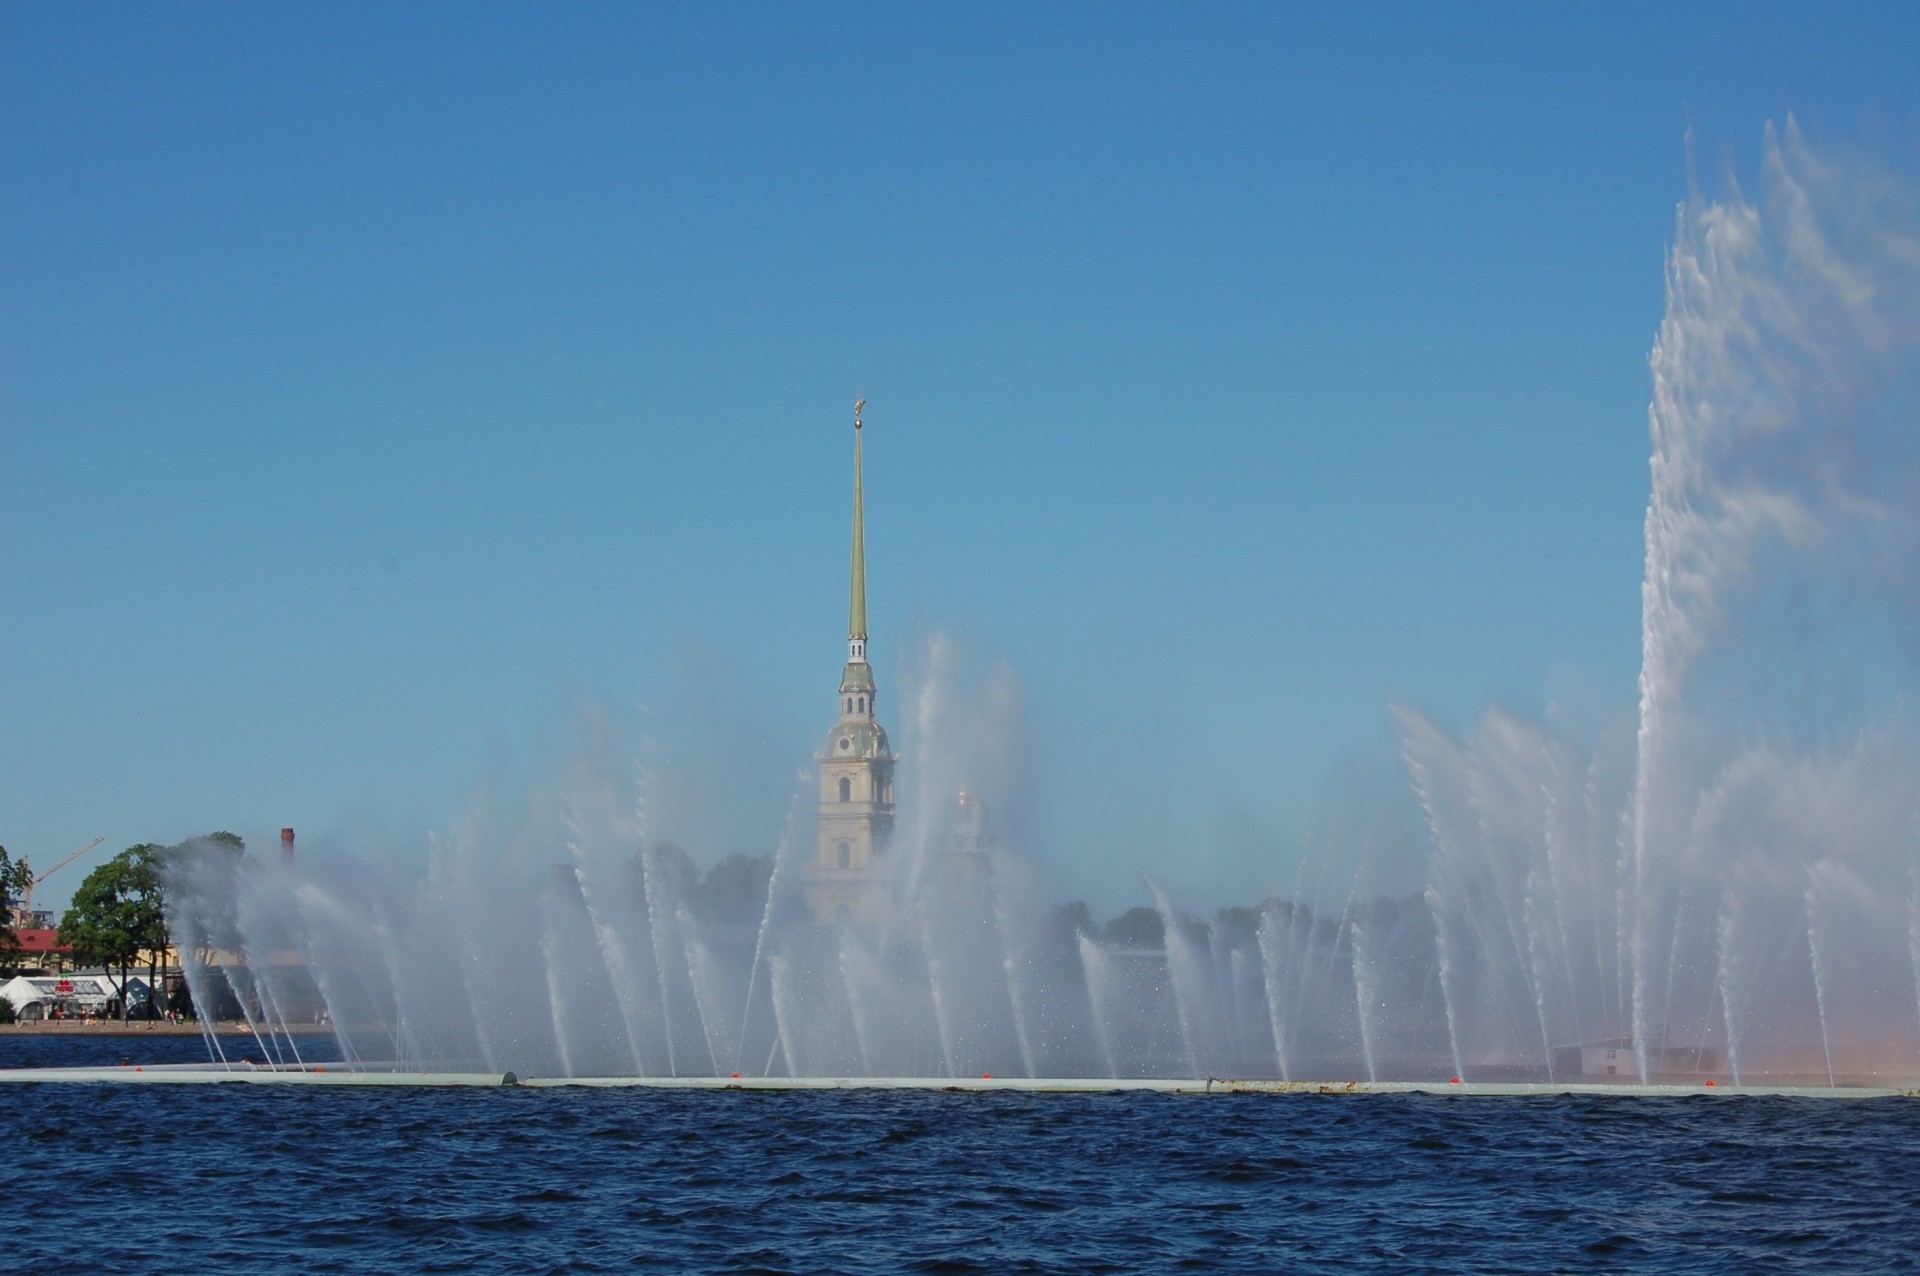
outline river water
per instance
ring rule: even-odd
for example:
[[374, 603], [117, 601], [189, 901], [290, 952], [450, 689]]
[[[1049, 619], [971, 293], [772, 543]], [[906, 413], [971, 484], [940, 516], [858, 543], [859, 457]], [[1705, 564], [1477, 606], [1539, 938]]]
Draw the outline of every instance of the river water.
[[[465, 1272], [1099, 1272], [1184, 1270], [1242, 1272], [1722, 1272], [1914, 1270], [1920, 1236], [1920, 1101], [1901, 1099], [1213, 1096], [880, 1092], [682, 1092], [647, 1090], [33, 1085], [0, 1087], [7, 1152], [0, 1165], [7, 1270]], [[0, 1037], [0, 1067], [203, 1058], [194, 1039]]]

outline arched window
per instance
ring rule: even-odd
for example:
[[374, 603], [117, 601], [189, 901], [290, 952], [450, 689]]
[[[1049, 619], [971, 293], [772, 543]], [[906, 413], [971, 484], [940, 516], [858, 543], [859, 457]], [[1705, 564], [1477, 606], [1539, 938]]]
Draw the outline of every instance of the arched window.
[[846, 869], [850, 867], [851, 844], [843, 841], [837, 844], [837, 864], [839, 868]]
[[849, 778], [842, 777], [838, 782], [839, 792], [839, 800], [844, 803], [851, 800], [851, 782]]
[[859, 704], [859, 712], [864, 713], [866, 712], [866, 697], [862, 696], [858, 698]]

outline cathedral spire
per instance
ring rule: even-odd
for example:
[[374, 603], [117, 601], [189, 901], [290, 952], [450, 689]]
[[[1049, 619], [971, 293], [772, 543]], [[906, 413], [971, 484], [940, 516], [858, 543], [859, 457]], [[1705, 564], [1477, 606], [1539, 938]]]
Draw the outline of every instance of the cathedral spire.
[[854, 422], [855, 432], [854, 501], [853, 505], [849, 643], [849, 663], [865, 663], [866, 615], [861, 434], [864, 399], [858, 399], [855, 406]]
[[802, 883], [808, 909], [816, 923], [830, 925], [841, 919], [876, 925], [887, 897], [885, 852], [893, 826], [893, 778], [895, 759], [876, 713], [877, 690], [866, 652], [867, 634], [862, 476], [862, 400], [855, 401], [855, 441], [848, 649], [838, 691], [838, 715], [819, 756], [820, 799], [816, 850], [803, 869]]

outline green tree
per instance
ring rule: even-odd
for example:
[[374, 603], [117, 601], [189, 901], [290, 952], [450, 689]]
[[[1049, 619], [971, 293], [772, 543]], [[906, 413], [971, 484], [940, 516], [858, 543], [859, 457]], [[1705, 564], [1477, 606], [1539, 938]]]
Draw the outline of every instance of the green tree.
[[141, 951], [155, 952], [167, 943], [160, 865], [169, 849], [150, 843], [131, 846], [91, 872], [76, 891], [59, 928], [60, 941], [71, 946], [77, 958], [120, 970], [122, 1019], [127, 1011], [126, 987], [130, 966]]
[[764, 911], [773, 865], [772, 856], [751, 857], [735, 852], [707, 871], [693, 897], [694, 910], [707, 921], [750, 923], [757, 921]]
[[1238, 944], [1257, 943], [1257, 936], [1262, 917], [1262, 908], [1239, 906], [1222, 908], [1216, 915], [1215, 924], [1221, 934]]
[[219, 830], [183, 843], [171, 849], [175, 851], [194, 849], [220, 852], [235, 858], [245, 853], [245, 841], [240, 836], [229, 831]]
[[163, 914], [167, 917], [170, 943], [178, 925], [192, 942], [202, 963], [210, 959], [213, 951], [234, 943], [237, 930], [236, 901], [245, 848], [244, 840], [229, 831], [218, 831], [165, 848], [158, 859]]
[[1157, 909], [1142, 906], [1136, 907], [1107, 923], [1101, 937], [1105, 944], [1118, 947], [1145, 949], [1159, 949], [1164, 943], [1164, 922]]
[[25, 896], [31, 870], [27, 863], [12, 861], [4, 846], [0, 846], [0, 975], [11, 975], [17, 967], [20, 945], [12, 925], [13, 911], [18, 901]]
[[663, 840], [643, 848], [635, 857], [634, 864], [645, 875], [649, 890], [663, 892], [670, 898], [685, 898], [699, 886], [700, 874], [687, 852], [676, 843]]
[[181, 922], [169, 897], [177, 898], [179, 907], [191, 907], [198, 914], [185, 931], [198, 941], [201, 961], [209, 960], [214, 936], [231, 936], [236, 928], [235, 920], [237, 881], [245, 851], [244, 839], [230, 831], [220, 830], [169, 846], [152, 857], [154, 884], [159, 897], [164, 935], [163, 945], [149, 947], [149, 986], [155, 997], [149, 1006], [157, 1006], [159, 999], [159, 965], [162, 946], [174, 947], [175, 926]]
[[1082, 900], [1058, 905], [1051, 912], [1049, 922], [1049, 933], [1056, 944], [1067, 950], [1075, 950], [1082, 935], [1097, 939], [1100, 933], [1100, 927], [1095, 921], [1088, 906]]

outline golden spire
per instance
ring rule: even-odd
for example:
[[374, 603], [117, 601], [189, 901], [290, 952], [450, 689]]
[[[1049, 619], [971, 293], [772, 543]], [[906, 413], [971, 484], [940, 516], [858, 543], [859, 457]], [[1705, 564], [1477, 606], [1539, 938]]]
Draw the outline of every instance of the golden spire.
[[866, 611], [862, 488], [861, 471], [862, 460], [861, 445], [862, 411], [866, 400], [858, 399], [855, 406], [854, 424], [856, 433], [854, 491], [852, 526], [852, 554], [849, 641], [861, 640], [855, 659], [864, 658], [864, 640], [866, 636]]

